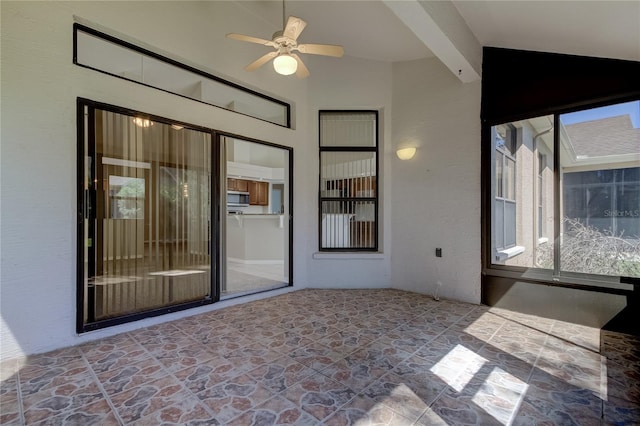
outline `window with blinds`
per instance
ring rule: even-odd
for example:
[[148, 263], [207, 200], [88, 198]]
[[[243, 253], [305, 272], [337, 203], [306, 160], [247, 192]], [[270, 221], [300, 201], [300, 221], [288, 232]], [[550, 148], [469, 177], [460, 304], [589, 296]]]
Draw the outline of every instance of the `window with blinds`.
[[79, 189], [79, 202], [82, 219], [79, 225], [79, 270], [79, 298], [82, 302], [82, 317], [79, 321], [79, 332], [110, 325], [127, 317], [212, 302], [211, 249], [212, 142], [210, 133], [114, 111], [83, 105], [84, 137], [78, 147], [82, 178]]
[[377, 251], [378, 247], [378, 174], [378, 115], [377, 111], [319, 111], [320, 126], [319, 237], [320, 251]]

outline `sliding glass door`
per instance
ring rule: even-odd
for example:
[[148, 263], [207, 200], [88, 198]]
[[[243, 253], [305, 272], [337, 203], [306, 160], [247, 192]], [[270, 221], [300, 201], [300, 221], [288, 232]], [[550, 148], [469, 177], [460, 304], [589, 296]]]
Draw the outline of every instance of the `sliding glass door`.
[[226, 184], [226, 221], [222, 224], [224, 228], [224, 271], [221, 283], [221, 298], [232, 297], [281, 287], [290, 285], [291, 269], [291, 215], [290, 178], [292, 159], [290, 149], [273, 145], [231, 137], [221, 137], [225, 160], [222, 183]]
[[212, 303], [224, 299], [292, 285], [292, 187], [293, 150], [276, 144], [224, 135], [213, 130], [171, 121], [84, 99], [78, 99], [78, 116], [77, 331], [82, 332]]
[[550, 115], [491, 126], [491, 239], [490, 262], [493, 267], [506, 270], [535, 270], [557, 278], [572, 277], [606, 280], [623, 276], [640, 278], [640, 100], [621, 104], [558, 115]]
[[79, 202], [82, 207], [78, 233], [84, 236], [79, 243], [80, 276], [79, 295], [81, 316], [78, 327], [82, 332], [143, 313], [201, 304], [212, 301], [212, 261], [216, 245], [211, 242], [212, 154], [212, 137], [208, 132], [155, 121], [145, 118], [85, 105], [81, 108], [84, 133], [78, 152], [83, 163]]

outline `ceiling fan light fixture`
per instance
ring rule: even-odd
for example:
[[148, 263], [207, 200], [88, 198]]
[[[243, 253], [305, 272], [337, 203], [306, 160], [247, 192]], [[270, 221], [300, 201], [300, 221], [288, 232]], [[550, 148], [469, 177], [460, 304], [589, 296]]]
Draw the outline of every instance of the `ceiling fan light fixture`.
[[273, 65], [276, 72], [282, 75], [291, 75], [297, 71], [298, 64], [295, 58], [290, 55], [285, 53], [286, 54], [281, 54], [276, 57], [273, 62]]

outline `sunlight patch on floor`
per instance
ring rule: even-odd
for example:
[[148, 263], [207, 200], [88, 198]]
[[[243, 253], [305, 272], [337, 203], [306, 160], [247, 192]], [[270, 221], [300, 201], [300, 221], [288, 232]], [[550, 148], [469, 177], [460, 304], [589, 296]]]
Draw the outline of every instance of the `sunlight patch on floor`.
[[491, 372], [474, 395], [472, 401], [499, 422], [504, 425], [509, 424], [517, 412], [528, 389], [528, 385], [521, 380], [498, 367], [494, 367]]
[[473, 351], [459, 344], [450, 351], [437, 363], [429, 370], [436, 375], [456, 391], [460, 392], [466, 387], [468, 383], [488, 360], [478, 355]]
[[410, 386], [404, 383], [398, 383], [383, 400], [377, 403], [367, 411], [366, 415], [359, 419], [354, 424], [359, 426], [377, 424], [399, 425], [412, 424], [420, 418], [419, 424], [440, 425], [447, 425], [447, 422], [429, 407], [429, 403], [424, 400], [412, 390]]

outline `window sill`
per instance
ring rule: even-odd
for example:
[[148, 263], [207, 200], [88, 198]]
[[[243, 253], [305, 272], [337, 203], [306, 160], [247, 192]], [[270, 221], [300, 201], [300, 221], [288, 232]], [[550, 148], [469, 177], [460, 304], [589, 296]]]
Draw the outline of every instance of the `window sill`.
[[503, 261], [514, 257], [524, 252], [526, 247], [522, 246], [515, 246], [508, 249], [501, 250], [497, 251], [496, 256], [496, 261]]
[[538, 243], [539, 245], [544, 244], [545, 244], [550, 240], [546, 237], [542, 237], [538, 239]]
[[384, 253], [378, 252], [315, 252], [312, 256], [313, 259], [338, 259], [342, 260], [359, 259], [367, 260], [370, 259], [384, 259]]

